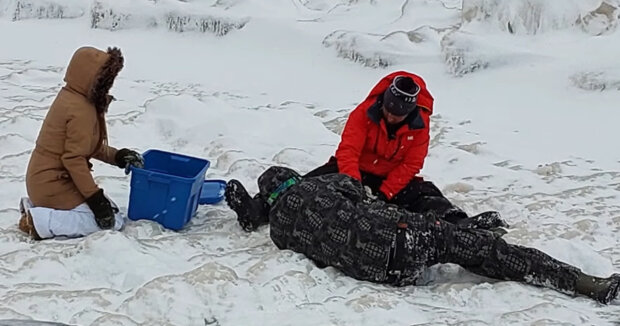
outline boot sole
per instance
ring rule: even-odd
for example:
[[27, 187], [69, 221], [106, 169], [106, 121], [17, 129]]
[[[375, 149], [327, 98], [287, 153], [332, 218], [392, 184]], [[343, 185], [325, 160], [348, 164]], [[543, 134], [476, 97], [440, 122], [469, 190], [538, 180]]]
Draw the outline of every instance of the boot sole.
[[610, 286], [610, 288], [606, 295], [601, 302], [605, 304], [607, 304], [614, 300], [616, 298], [617, 298], [618, 294], [620, 291], [620, 275], [617, 274], [617, 277], [615, 277], [614, 281]]
[[252, 221], [252, 215], [251, 211], [252, 203], [251, 204], [252, 199], [243, 186], [239, 181], [233, 179], [228, 182], [225, 192], [225, 200], [227, 204], [237, 215], [237, 219], [242, 227], [245, 231], [252, 231], [257, 228], [251, 227], [252, 228], [243, 225], [245, 224], [240, 221]]

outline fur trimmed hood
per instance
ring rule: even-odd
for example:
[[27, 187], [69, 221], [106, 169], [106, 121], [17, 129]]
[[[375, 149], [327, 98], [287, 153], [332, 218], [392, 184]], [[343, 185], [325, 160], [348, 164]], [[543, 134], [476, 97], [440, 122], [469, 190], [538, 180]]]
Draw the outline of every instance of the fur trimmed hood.
[[112, 98], [108, 93], [112, 86], [116, 77], [123, 67], [124, 63], [124, 59], [120, 50], [116, 47], [108, 48], [107, 52], [91, 47], [82, 47], [75, 52], [67, 68], [64, 80], [67, 84], [67, 88], [84, 96], [94, 105], [98, 113], [102, 113], [106, 112]]
[[35, 206], [64, 210], [69, 210], [75, 208], [100, 190], [90, 170], [92, 166], [89, 161], [92, 158], [114, 165], [117, 150], [107, 144], [107, 131], [105, 114], [112, 98], [109, 92], [117, 75], [123, 67], [123, 56], [118, 48], [110, 48], [106, 51], [90, 47], [83, 47], [74, 52], [66, 70], [65, 79], [66, 85], [62, 87], [51, 105], [43, 123], [28, 165], [26, 176], [26, 185], [29, 197]]

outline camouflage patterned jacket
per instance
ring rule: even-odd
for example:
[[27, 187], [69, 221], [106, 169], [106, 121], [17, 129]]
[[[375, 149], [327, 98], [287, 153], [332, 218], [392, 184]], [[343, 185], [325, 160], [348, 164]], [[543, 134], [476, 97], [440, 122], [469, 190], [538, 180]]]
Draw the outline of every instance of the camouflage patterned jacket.
[[[391, 282], [387, 276], [390, 251], [397, 232], [398, 221], [423, 221], [420, 215], [411, 213], [380, 201], [374, 201], [367, 198], [363, 188], [358, 181], [344, 174], [330, 174], [321, 176], [306, 178], [289, 188], [276, 199], [269, 213], [270, 236], [279, 249], [289, 249], [304, 254], [316, 262], [320, 267], [333, 265], [347, 275], [360, 280], [384, 283]], [[424, 267], [423, 263], [418, 266], [408, 263], [409, 267], [397, 285], [412, 284]], [[420, 262], [428, 261], [425, 257], [418, 257]], [[426, 249], [419, 251], [424, 256]], [[429, 244], [425, 248], [433, 247]]]

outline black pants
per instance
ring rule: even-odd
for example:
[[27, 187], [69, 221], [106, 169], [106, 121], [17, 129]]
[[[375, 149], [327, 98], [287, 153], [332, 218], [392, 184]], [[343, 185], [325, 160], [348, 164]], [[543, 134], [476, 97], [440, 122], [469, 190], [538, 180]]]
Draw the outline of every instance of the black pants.
[[429, 266], [439, 263], [452, 263], [457, 264], [474, 273], [494, 279], [516, 281], [554, 289], [570, 294], [574, 294], [576, 281], [580, 273], [578, 268], [557, 260], [536, 249], [506, 243], [501, 237], [487, 230], [466, 229], [449, 223], [432, 223], [420, 221], [409, 221], [410, 226], [406, 231], [410, 240], [408, 245], [404, 246], [402, 255], [398, 255], [399, 265], [403, 267], [405, 277], [409, 275], [415, 276], [423, 266]]
[[[404, 208], [412, 212], [421, 213], [433, 212], [438, 217], [452, 223], [456, 223], [460, 220], [468, 217], [466, 213], [451, 203], [432, 182], [426, 181], [419, 177], [414, 177], [407, 185], [388, 202]], [[385, 178], [364, 171], [360, 171], [363, 185], [369, 187], [375, 194], [379, 192], [381, 185]], [[339, 172], [336, 158], [332, 156], [327, 163], [307, 173], [304, 177], [310, 177]]]

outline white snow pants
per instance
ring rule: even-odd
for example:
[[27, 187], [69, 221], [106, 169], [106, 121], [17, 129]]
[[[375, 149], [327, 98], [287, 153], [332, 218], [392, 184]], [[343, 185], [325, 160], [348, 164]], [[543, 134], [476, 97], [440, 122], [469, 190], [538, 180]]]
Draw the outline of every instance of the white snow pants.
[[[60, 210], [43, 207], [33, 207], [29, 199], [24, 197], [22, 200], [26, 209], [29, 209], [33, 219], [33, 223], [38, 234], [42, 239], [51, 238], [58, 236], [63, 236], [71, 238], [85, 236], [95, 232], [101, 230], [96, 223], [94, 214], [85, 202], [70, 210]], [[120, 230], [124, 224], [124, 216], [120, 213], [115, 214], [115, 221], [114, 230]], [[112, 206], [117, 208], [117, 205], [111, 201]]]

